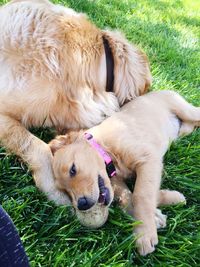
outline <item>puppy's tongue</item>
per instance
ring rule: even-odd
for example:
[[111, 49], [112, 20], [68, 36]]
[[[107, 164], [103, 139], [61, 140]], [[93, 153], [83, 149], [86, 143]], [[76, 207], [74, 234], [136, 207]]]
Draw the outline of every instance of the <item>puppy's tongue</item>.
[[105, 205], [108, 205], [110, 201], [110, 193], [108, 188], [104, 186], [106, 185], [105, 184], [103, 179], [99, 174], [98, 180], [99, 192], [99, 196], [98, 203]]
[[100, 193], [99, 196], [98, 202], [102, 204], [104, 204], [106, 197], [106, 193], [104, 192], [105, 193]]
[[104, 190], [101, 190], [99, 196], [98, 202], [101, 204], [108, 205], [110, 200], [110, 194], [108, 188], [105, 187]]

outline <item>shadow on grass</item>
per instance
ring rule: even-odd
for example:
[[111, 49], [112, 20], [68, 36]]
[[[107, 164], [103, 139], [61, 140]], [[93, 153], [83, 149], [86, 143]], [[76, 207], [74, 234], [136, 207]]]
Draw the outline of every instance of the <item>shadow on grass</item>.
[[187, 26], [188, 25], [200, 27], [200, 19], [190, 18], [189, 18], [185, 16], [181, 16], [177, 18]]

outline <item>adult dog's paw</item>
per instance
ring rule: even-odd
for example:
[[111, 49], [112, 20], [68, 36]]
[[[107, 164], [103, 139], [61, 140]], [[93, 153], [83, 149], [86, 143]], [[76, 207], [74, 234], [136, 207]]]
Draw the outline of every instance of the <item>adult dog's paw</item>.
[[56, 205], [69, 205], [72, 203], [67, 195], [67, 194], [62, 191], [59, 190], [56, 186], [52, 171], [50, 166], [46, 165], [45, 168], [38, 169], [38, 170], [33, 173], [33, 175], [36, 185], [40, 190], [46, 194], [48, 199], [51, 201], [55, 202]]
[[57, 189], [52, 190], [54, 191], [50, 191], [46, 193], [49, 200], [53, 201], [53, 203], [54, 201], [56, 205], [71, 205], [71, 202], [68, 196], [63, 192]]

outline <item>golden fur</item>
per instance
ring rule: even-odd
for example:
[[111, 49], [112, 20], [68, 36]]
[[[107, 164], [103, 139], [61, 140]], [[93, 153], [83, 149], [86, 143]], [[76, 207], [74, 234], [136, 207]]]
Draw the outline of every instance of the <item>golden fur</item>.
[[[97, 142], [109, 153], [117, 169], [117, 176], [110, 179], [107, 174], [103, 158], [98, 153], [83, 136], [84, 131], [59, 136], [50, 143], [54, 156], [53, 167], [56, 179], [57, 186], [61, 189], [67, 191], [71, 198], [73, 206], [77, 209], [78, 198], [85, 197], [92, 199], [94, 204], [91, 210], [91, 215], [95, 205], [100, 206], [99, 201], [99, 197], [101, 192], [98, 183], [99, 174], [103, 178], [106, 188], [108, 188], [110, 193], [110, 201], [107, 206], [112, 202], [114, 193], [117, 198], [119, 198], [121, 206], [131, 214], [138, 220], [142, 221], [142, 224], [135, 227], [135, 232], [140, 237], [136, 240], [140, 255], [145, 255], [154, 251], [155, 246], [158, 242], [157, 232], [156, 228], [159, 226], [156, 221], [158, 218], [161, 227], [163, 221], [165, 225], [165, 218], [155, 210], [158, 205], [171, 204], [185, 201], [184, 196], [176, 191], [160, 190], [161, 177], [163, 164], [162, 159], [171, 141], [175, 140], [181, 134], [192, 132], [195, 126], [200, 126], [200, 108], [195, 107], [188, 103], [179, 95], [172, 91], [162, 91], [158, 92], [152, 92], [139, 97], [122, 107], [121, 111], [112, 115], [100, 124], [86, 131], [92, 134]], [[124, 181], [124, 177], [130, 177], [136, 171], [136, 181], [133, 193], [129, 190]], [[69, 171], [73, 163], [76, 167], [76, 174], [72, 177], [70, 177]], [[101, 206], [105, 209], [105, 204]], [[90, 211], [88, 208], [87, 215]], [[77, 212], [85, 212], [80, 210]]]
[[[61, 203], [67, 203], [67, 197], [56, 189], [51, 166], [52, 155], [48, 146], [29, 132], [26, 128], [34, 126], [53, 127], [60, 131], [64, 129], [75, 129], [91, 127], [99, 123], [106, 117], [119, 110], [119, 106], [141, 94], [146, 92], [151, 82], [151, 76], [146, 56], [124, 38], [120, 33], [98, 29], [95, 25], [88, 21], [85, 15], [77, 13], [71, 9], [56, 5], [46, 0], [20, 0], [10, 2], [0, 8], [0, 141], [5, 147], [23, 158], [32, 168], [37, 186], [48, 194], [49, 198]], [[106, 82], [106, 63], [102, 37], [107, 38], [114, 57], [115, 70], [114, 93], [105, 92]]]

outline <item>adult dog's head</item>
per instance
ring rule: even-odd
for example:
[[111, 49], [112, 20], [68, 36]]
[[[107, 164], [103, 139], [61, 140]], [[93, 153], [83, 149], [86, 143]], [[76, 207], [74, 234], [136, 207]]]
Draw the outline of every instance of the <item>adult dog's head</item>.
[[[0, 68], [1, 77], [0, 90], [4, 92], [9, 92], [10, 106], [14, 107], [12, 116], [16, 116], [15, 111], [19, 109], [17, 116], [26, 126], [55, 126], [60, 132], [64, 129], [77, 129], [90, 128], [98, 124], [118, 110], [120, 106], [132, 99], [145, 93], [151, 83], [151, 76], [148, 61], [145, 55], [125, 38], [120, 32], [108, 30], [103, 30], [95, 26], [85, 15], [60, 5], [55, 5], [47, 0], [14, 0], [0, 8], [0, 30], [1, 34], [0, 47], [6, 48], [1, 51], [2, 61]], [[15, 24], [16, 17], [21, 19]], [[6, 102], [8, 97], [6, 93]]]
[[108, 208], [112, 201], [114, 196], [110, 180], [106, 171], [104, 160], [102, 158], [95, 149], [91, 147], [89, 143], [84, 138], [83, 134], [71, 132], [70, 134], [59, 136], [50, 142], [50, 147], [54, 156], [53, 161], [53, 169], [56, 180], [56, 184], [59, 189], [64, 191], [68, 194], [77, 215], [82, 224], [92, 227], [99, 227], [104, 224], [108, 216]]

